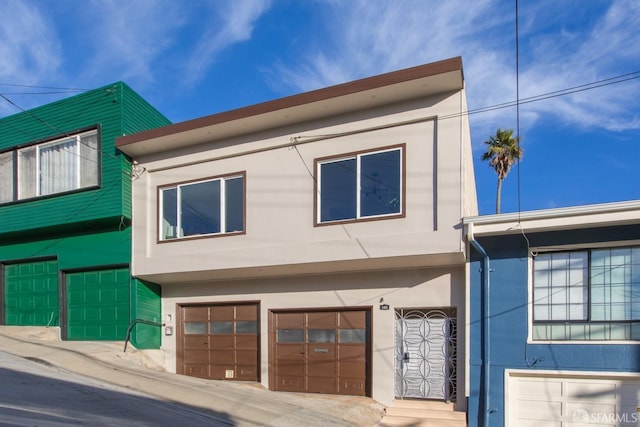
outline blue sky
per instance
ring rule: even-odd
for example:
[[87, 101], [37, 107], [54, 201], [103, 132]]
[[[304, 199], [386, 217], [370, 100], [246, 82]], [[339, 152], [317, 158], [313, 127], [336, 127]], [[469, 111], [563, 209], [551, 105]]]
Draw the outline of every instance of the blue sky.
[[[47, 88], [93, 89], [122, 79], [174, 122], [182, 121], [377, 74], [462, 55], [470, 112], [516, 100], [515, 0], [211, 0], [138, 0], [134, 1], [84, 0], [0, 0], [0, 93], [25, 110], [72, 95], [74, 91]], [[520, 129], [525, 157], [507, 178], [503, 191], [502, 212], [640, 199], [640, 51], [640, 2], [635, 0], [519, 0], [520, 100], [579, 87], [585, 90], [520, 105]], [[516, 108], [508, 107], [469, 115], [480, 213], [495, 213], [496, 175], [480, 158], [484, 140], [499, 127], [516, 129]], [[0, 98], [0, 117], [18, 112], [15, 106]], [[602, 81], [609, 84], [595, 89], [585, 85]]]

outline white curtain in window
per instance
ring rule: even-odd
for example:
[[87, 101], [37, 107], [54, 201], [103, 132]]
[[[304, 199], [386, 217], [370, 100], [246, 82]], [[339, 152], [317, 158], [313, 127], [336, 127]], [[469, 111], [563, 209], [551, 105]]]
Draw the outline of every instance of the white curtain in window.
[[77, 139], [73, 138], [52, 144], [40, 147], [40, 195], [45, 195], [72, 190], [77, 188], [79, 179], [78, 160]]
[[13, 152], [7, 152], [5, 153], [0, 153], [0, 203], [12, 201], [13, 199], [13, 187], [14, 183], [13, 176]]
[[37, 182], [37, 172], [36, 151], [36, 147], [30, 147], [19, 151], [18, 156], [18, 182], [19, 186], [18, 191], [18, 198], [23, 199], [37, 196], [37, 190], [36, 186]]
[[92, 132], [94, 133], [82, 135], [80, 138], [80, 187], [83, 188], [98, 185], [98, 143], [97, 132]]

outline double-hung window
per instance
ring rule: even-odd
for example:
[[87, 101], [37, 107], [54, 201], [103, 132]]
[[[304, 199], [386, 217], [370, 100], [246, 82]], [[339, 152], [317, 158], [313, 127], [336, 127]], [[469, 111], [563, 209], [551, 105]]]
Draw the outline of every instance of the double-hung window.
[[0, 191], [0, 203], [32, 198], [67, 192], [99, 185], [99, 151], [98, 130], [92, 130], [41, 143], [32, 145], [6, 152], [0, 154], [0, 178], [2, 183]]
[[212, 178], [195, 182], [189, 182], [159, 188], [160, 212], [160, 240], [164, 241], [173, 239], [220, 235], [232, 233], [239, 233], [244, 231], [244, 212], [245, 174], [241, 173], [220, 177]]
[[398, 216], [403, 216], [404, 145], [370, 151], [320, 159], [316, 159], [316, 179], [317, 191], [316, 198], [317, 224], [321, 224]]
[[564, 252], [542, 253], [535, 256], [533, 260], [533, 340], [640, 340], [640, 247], [618, 247]]

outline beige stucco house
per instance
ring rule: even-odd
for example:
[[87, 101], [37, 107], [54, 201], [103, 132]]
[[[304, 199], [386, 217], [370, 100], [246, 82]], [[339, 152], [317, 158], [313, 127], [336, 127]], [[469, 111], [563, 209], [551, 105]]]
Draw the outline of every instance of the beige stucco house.
[[167, 371], [214, 379], [257, 381], [272, 390], [366, 395], [388, 405], [396, 396], [455, 401], [459, 410], [465, 410], [465, 250], [462, 217], [478, 214], [461, 58], [453, 58], [187, 121], [117, 139], [117, 147], [136, 161], [133, 180], [133, 275], [162, 286], [163, 337], [162, 348]]

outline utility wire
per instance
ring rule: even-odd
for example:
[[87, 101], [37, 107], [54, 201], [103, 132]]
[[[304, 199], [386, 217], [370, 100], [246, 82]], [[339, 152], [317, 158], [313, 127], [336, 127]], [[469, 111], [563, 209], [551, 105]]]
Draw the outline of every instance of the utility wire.
[[68, 92], [84, 92], [90, 89], [72, 88], [64, 87], [42, 86], [34, 85], [18, 84], [4, 83], [0, 83], [0, 86], [21, 87], [28, 88], [41, 89], [45, 89], [58, 90]]
[[[516, 56], [515, 60], [516, 64], [516, 142], [519, 152], [520, 150], [520, 105], [519, 62], [519, 17], [518, 0], [515, 0], [515, 52]], [[520, 162], [520, 157], [516, 157], [517, 167], [517, 195], [518, 217], [518, 223], [520, 223], [521, 209], [521, 185]]]
[[[0, 94], [0, 97], [9, 103], [22, 112], [28, 115], [43, 124], [47, 127], [55, 131], [55, 132], [68, 138], [74, 138], [79, 134], [72, 134], [68, 132], [63, 131], [38, 116], [29, 110], [25, 109], [10, 99], [4, 94]], [[114, 159], [120, 159], [116, 155], [101, 149], [101, 150], [93, 149], [104, 155], [108, 156]], [[99, 164], [99, 161], [81, 156], [79, 153], [74, 153], [68, 150], [63, 149], [73, 155], [81, 158], [85, 160], [94, 162]], [[14, 128], [16, 126], [10, 126]]]
[[510, 101], [485, 107], [482, 107], [464, 112], [441, 116], [437, 118], [441, 120], [443, 119], [456, 118], [498, 110], [513, 107], [519, 105], [532, 103], [554, 98], [608, 86], [633, 80], [640, 78], [640, 70], [634, 72], [625, 74], [593, 82], [542, 94], [536, 95], [518, 100]]

